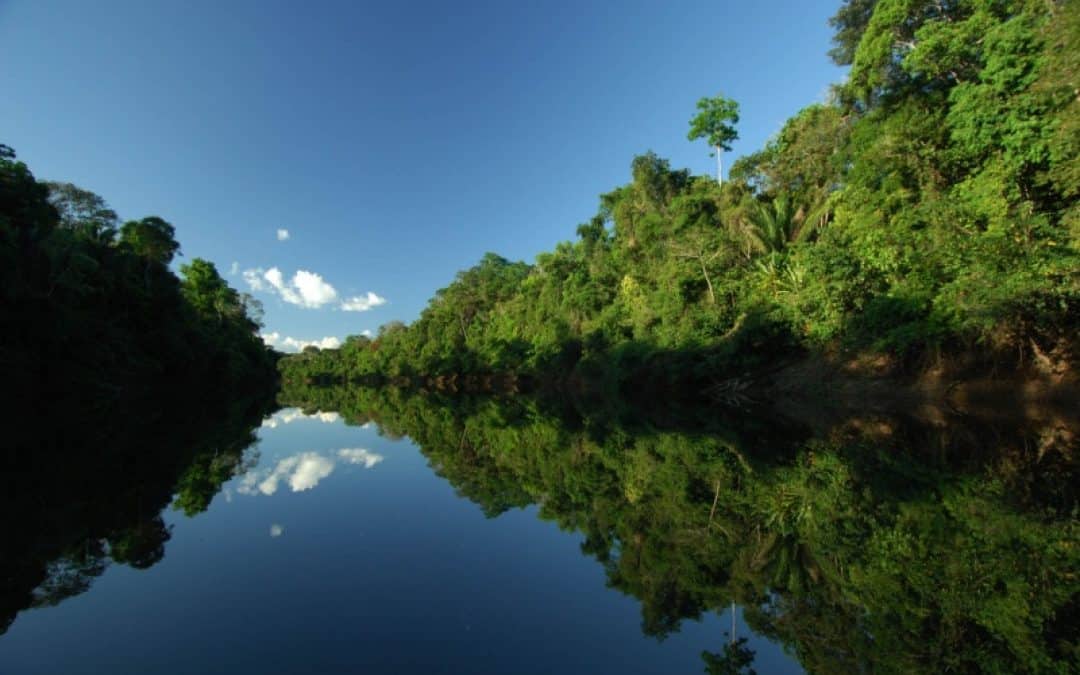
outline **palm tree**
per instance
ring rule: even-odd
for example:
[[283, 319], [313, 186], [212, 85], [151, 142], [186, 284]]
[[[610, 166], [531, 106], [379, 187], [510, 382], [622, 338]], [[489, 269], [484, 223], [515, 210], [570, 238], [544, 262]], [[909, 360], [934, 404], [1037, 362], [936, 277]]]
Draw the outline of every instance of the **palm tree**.
[[786, 194], [782, 194], [769, 203], [756, 203], [749, 213], [749, 226], [747, 233], [753, 246], [762, 253], [780, 252], [798, 234], [799, 224], [794, 206]]

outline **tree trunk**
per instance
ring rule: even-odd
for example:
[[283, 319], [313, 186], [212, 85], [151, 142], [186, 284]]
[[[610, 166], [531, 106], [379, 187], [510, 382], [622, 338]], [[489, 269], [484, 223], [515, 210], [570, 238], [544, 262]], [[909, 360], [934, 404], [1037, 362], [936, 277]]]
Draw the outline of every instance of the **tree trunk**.
[[704, 259], [702, 256], [699, 260], [702, 272], [706, 281], [710, 300], [710, 303], [715, 305], [715, 299], [713, 287], [711, 283], [711, 280], [708, 274]]
[[711, 527], [715, 513], [718, 501], [721, 484], [720, 480], [717, 480], [715, 493], [714, 498], [710, 511], [708, 527], [707, 529], [711, 530]]

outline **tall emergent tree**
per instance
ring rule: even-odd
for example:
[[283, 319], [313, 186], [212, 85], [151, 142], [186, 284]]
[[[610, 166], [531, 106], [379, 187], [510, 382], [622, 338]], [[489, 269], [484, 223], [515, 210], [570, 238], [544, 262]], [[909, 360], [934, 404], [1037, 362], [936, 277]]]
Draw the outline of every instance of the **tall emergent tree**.
[[719, 95], [713, 98], [701, 98], [697, 104], [698, 114], [690, 121], [691, 129], [687, 137], [691, 141], [706, 137], [711, 147], [715, 148], [718, 163], [717, 181], [722, 185], [722, 152], [731, 150], [731, 143], [739, 138], [734, 126], [739, 121], [738, 102]]

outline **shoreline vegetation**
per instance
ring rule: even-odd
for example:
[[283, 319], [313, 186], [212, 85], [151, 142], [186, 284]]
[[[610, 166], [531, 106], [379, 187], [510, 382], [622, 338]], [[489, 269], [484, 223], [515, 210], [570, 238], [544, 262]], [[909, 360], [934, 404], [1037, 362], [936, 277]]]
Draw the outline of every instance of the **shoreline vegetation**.
[[869, 353], [841, 362], [819, 355], [809, 355], [754, 372], [746, 372], [721, 380], [684, 381], [673, 385], [669, 380], [651, 385], [631, 377], [621, 383], [620, 392], [604, 388], [604, 382], [569, 375], [561, 378], [501, 373], [395, 376], [334, 377], [321, 374], [288, 380], [292, 382], [326, 386], [353, 385], [367, 387], [386, 387], [416, 391], [420, 393], [509, 395], [557, 393], [576, 398], [635, 398], [644, 390], [690, 400], [728, 402], [736, 406], [746, 403], [777, 403], [800, 398], [813, 399], [817, 405], [854, 409], [862, 407], [874, 410], [931, 405], [961, 414], [993, 410], [1005, 413], [1015, 412], [1017, 405], [1049, 405], [1063, 408], [1080, 398], [1080, 384], [1074, 378], [1056, 378], [1036, 369], [980, 364], [991, 372], [972, 369], [965, 371], [937, 367], [918, 372], [906, 372], [879, 353]]
[[258, 301], [229, 287], [212, 262], [197, 258], [179, 266], [179, 278], [169, 267], [181, 250], [172, 225], [156, 216], [122, 222], [102, 197], [71, 184], [39, 181], [9, 147], [0, 144], [0, 363], [13, 396], [13, 410], [47, 411], [55, 400], [76, 400], [101, 414], [138, 406], [144, 398], [158, 400], [183, 392], [225, 405], [242, 398], [263, 396], [277, 387], [276, 354], [259, 339], [261, 308]]
[[[111, 564], [146, 570], [163, 560], [172, 534], [163, 510], [203, 514], [229, 481], [256, 466], [260, 424], [278, 406], [339, 413], [343, 424], [375, 424], [386, 438], [410, 437], [435, 472], [490, 517], [523, 507], [581, 537], [581, 551], [602, 565], [608, 586], [640, 602], [642, 633], [662, 640], [690, 621], [739, 603], [747, 627], [786, 648], [808, 672], [1072, 672], [1080, 657], [1077, 493], [1080, 379], [1080, 4], [1077, 0], [842, 0], [831, 58], [851, 70], [829, 99], [799, 111], [763, 149], [735, 161], [728, 177], [694, 176], [650, 152], [632, 159], [630, 182], [600, 196], [599, 210], [567, 241], [528, 264], [490, 253], [437, 292], [414, 323], [386, 323], [374, 336], [350, 335], [341, 347], [281, 355], [262, 343], [260, 303], [229, 286], [212, 263], [196, 258], [171, 270], [180, 249], [172, 225], [156, 216], [122, 222], [101, 197], [70, 184], [41, 182], [0, 143], [0, 365], [9, 384], [4, 408], [16, 423], [0, 456], [0, 636], [22, 611], [55, 605], [87, 591]], [[738, 105], [719, 95], [700, 102], [689, 133], [722, 153], [737, 136]], [[747, 672], [755, 654], [733, 633], [723, 651], [701, 653], [707, 672]]]
[[181, 251], [171, 224], [156, 216], [122, 222], [101, 197], [68, 183], [40, 182], [10, 148], [0, 145], [0, 359], [5, 380], [4, 410], [9, 420], [0, 459], [0, 525], [6, 535], [0, 547], [0, 636], [22, 611], [55, 605], [87, 591], [111, 564], [143, 570], [161, 561], [171, 534], [163, 511], [170, 506], [190, 516], [204, 512], [226, 481], [243, 471], [261, 421], [272, 410], [279, 381], [275, 365], [278, 356], [258, 337], [260, 310], [257, 301], [229, 287], [211, 262], [196, 258], [179, 265], [179, 277], [169, 266]]
[[[539, 255], [533, 265], [490, 254], [436, 293], [416, 322], [384, 324], [375, 336], [351, 335], [340, 349], [309, 348], [279, 361], [284, 380], [410, 384], [453, 392], [532, 386], [695, 397], [754, 390], [776, 397], [819, 389], [822, 381], [836, 383], [834, 394], [891, 390], [946, 398], [962, 391], [1012, 390], [1043, 397], [1075, 396], [1080, 348], [1080, 142], [1080, 2], [973, 1], [954, 3], [847, 0], [834, 18], [834, 61], [851, 68], [846, 81], [835, 87], [829, 103], [811, 105], [794, 116], [764, 148], [735, 162], [725, 182], [676, 169], [650, 151], [632, 160], [632, 181], [601, 196], [599, 212], [577, 229], [578, 238]], [[691, 132], [723, 150], [732, 139], [739, 110], [732, 100], [702, 99]]]

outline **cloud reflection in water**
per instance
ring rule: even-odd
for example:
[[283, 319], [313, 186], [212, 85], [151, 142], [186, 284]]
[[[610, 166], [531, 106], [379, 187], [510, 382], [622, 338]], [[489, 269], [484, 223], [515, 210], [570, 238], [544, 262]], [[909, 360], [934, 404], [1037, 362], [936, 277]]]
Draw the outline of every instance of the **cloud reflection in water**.
[[239, 494], [250, 495], [261, 494], [270, 496], [276, 493], [281, 483], [286, 483], [292, 492], [299, 492], [311, 489], [333, 472], [339, 462], [370, 469], [383, 460], [383, 456], [361, 448], [343, 448], [330, 455], [326, 455], [311, 451], [303, 452], [278, 460], [273, 467], [261, 469], [256, 468], [243, 475], [237, 488]]
[[304, 414], [299, 408], [289, 408], [280, 411], [263, 420], [261, 427], [274, 429], [281, 424], [289, 424], [295, 421], [302, 420], [314, 420], [325, 423], [335, 423], [341, 419], [339, 413], [335, 412], [318, 412], [310, 415]]

